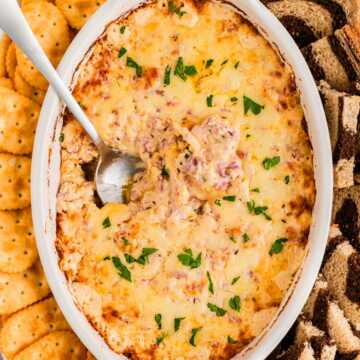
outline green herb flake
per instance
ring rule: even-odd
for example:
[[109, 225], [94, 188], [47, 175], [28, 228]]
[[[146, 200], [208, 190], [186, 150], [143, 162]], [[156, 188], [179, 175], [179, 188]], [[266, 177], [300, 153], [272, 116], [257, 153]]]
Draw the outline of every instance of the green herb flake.
[[194, 269], [200, 267], [201, 263], [201, 251], [196, 258], [194, 258], [193, 253], [191, 249], [184, 249], [184, 252], [180, 254], [177, 256], [182, 265], [189, 267], [192, 269]]
[[196, 347], [195, 340], [196, 336], [198, 333], [202, 328], [203, 327], [199, 327], [197, 328], [193, 328], [191, 331], [191, 336], [189, 342], [192, 346]]
[[251, 192], [260, 193], [260, 189], [258, 188], [254, 188], [250, 190]]
[[212, 107], [213, 105], [213, 94], [212, 94], [208, 96], [207, 95], [206, 102], [208, 107]]
[[215, 205], [216, 205], [220, 207], [222, 204], [221, 205], [221, 200], [219, 199], [217, 199], [214, 201]]
[[179, 318], [175, 318], [174, 321], [174, 331], [177, 332], [179, 330], [181, 322], [182, 321], [186, 318], [185, 317], [181, 317]]
[[241, 303], [240, 298], [239, 296], [235, 296], [229, 299], [229, 304], [230, 308], [234, 310], [235, 311], [240, 312]]
[[232, 241], [234, 243], [236, 243], [236, 240], [234, 236], [230, 236], [229, 238], [231, 242]]
[[181, 11], [182, 6], [176, 6], [176, 4], [171, 0], [168, 3], [168, 10], [170, 13], [174, 13], [180, 17], [180, 18], [186, 13], [185, 11]]
[[243, 98], [244, 107], [244, 111], [245, 115], [247, 114], [249, 110], [255, 115], [258, 115], [264, 108], [264, 106], [257, 103], [248, 97], [244, 95]]
[[240, 278], [240, 276], [236, 276], [238, 277], [234, 277], [231, 282], [231, 285], [234, 285]]
[[141, 254], [136, 261], [138, 263], [142, 265], [148, 264], [149, 262], [149, 256], [153, 254], [159, 250], [155, 248], [143, 248]]
[[184, 73], [189, 76], [193, 76], [197, 74], [197, 70], [195, 66], [193, 65], [186, 65], [184, 69]]
[[161, 170], [161, 176], [164, 178], [168, 179], [170, 178], [170, 174], [168, 169], [167, 169], [165, 165], [164, 165]]
[[250, 138], [251, 136], [251, 134], [246, 134], [246, 138]]
[[118, 58], [120, 58], [124, 56], [126, 54], [127, 50], [123, 47], [121, 47], [118, 53]]
[[225, 196], [224, 195], [223, 200], [231, 202], [235, 202], [236, 200], [236, 196], [234, 195], [227, 195], [229, 196]]
[[284, 178], [284, 182], [285, 184], [289, 184], [290, 180], [290, 176], [288, 175], [287, 174]]
[[64, 134], [65, 133], [61, 133], [59, 136], [59, 142], [62, 143], [63, 142], [65, 137]]
[[211, 276], [209, 272], [210, 271], [207, 271], [208, 287], [209, 292], [212, 294], [214, 294], [214, 287], [213, 282], [211, 278]]
[[114, 266], [118, 271], [118, 275], [122, 278], [130, 282], [132, 281], [131, 278], [131, 274], [127, 267], [123, 264], [122, 263], [119, 257], [116, 256], [111, 259]]
[[214, 60], [215, 59], [209, 59], [206, 61], [205, 68], [207, 69], [213, 64]]
[[238, 61], [234, 64], [234, 68], [237, 69], [239, 65], [240, 62]]
[[242, 236], [243, 242], [246, 243], [250, 241], [250, 238], [248, 234], [246, 233], [245, 232]]
[[185, 69], [184, 62], [182, 57], [179, 57], [175, 66], [174, 73], [174, 75], [179, 77], [183, 80], [185, 81], [187, 78], [185, 73]]
[[126, 29], [126, 26], [124, 25], [122, 26], [121, 26], [119, 30], [121, 34], [125, 34], [124, 33]]
[[171, 85], [170, 84], [171, 76], [171, 66], [167, 65], [165, 69], [164, 77], [164, 81], [163, 81], [165, 86]]
[[126, 66], [132, 68], [134, 68], [136, 72], [137, 77], [141, 77], [143, 74], [143, 70], [141, 66], [133, 59], [131, 57], [127, 57]]
[[160, 345], [167, 336], [167, 335], [166, 333], [162, 333], [162, 335], [156, 338], [156, 345]]
[[160, 313], [156, 313], [158, 314], [155, 314], [154, 319], [158, 327], [158, 329], [161, 329], [162, 327], [162, 315]]
[[215, 313], [217, 317], [223, 317], [226, 313], [227, 311], [221, 308], [214, 304], [210, 303], [208, 303], [207, 306], [210, 311]]
[[267, 214], [268, 207], [266, 206], [256, 206], [254, 200], [250, 200], [252, 201], [247, 202], [247, 206], [248, 210], [251, 214], [258, 215], [262, 215], [266, 218], [265, 219], [269, 221], [273, 219]]
[[231, 96], [230, 101], [234, 103], [238, 101], [238, 98], [236, 97], [232, 97]]
[[275, 254], [279, 254], [283, 250], [284, 244], [289, 240], [286, 238], [279, 238], [273, 243], [270, 249], [269, 254], [271, 256]]
[[103, 259], [104, 261], [111, 260], [111, 257], [109, 256], [105, 256]]
[[107, 217], [103, 220], [102, 225], [104, 229], [111, 227], [111, 222], [109, 217]]
[[221, 64], [221, 66], [224, 65], [228, 63], [228, 59], [225, 59]]
[[281, 159], [280, 156], [275, 156], [271, 158], [265, 158], [262, 163], [263, 166], [265, 170], [268, 170], [275, 166], [279, 164]]
[[129, 241], [126, 237], [122, 237], [123, 244], [126, 246], [129, 245]]
[[227, 339], [228, 344], [235, 344], [238, 342], [230, 336], [228, 336]]
[[127, 263], [130, 264], [137, 262], [137, 259], [131, 255], [126, 253], [125, 252], [124, 256]]

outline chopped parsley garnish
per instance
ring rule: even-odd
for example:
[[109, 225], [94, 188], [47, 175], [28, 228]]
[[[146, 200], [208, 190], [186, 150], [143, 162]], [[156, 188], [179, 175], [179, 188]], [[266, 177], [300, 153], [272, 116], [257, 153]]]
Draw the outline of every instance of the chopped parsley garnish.
[[184, 73], [189, 76], [193, 76], [197, 74], [197, 70], [195, 66], [193, 65], [186, 65], [184, 69]]
[[123, 34], [125, 32], [126, 28], [126, 26], [124, 25], [120, 27], [120, 33]]
[[275, 156], [271, 158], [265, 158], [262, 163], [265, 170], [269, 170], [270, 168], [274, 167], [280, 163], [280, 156]]
[[240, 62], [238, 61], [237, 61], [234, 66], [235, 69], [239, 68], [238, 67]]
[[284, 180], [285, 184], [289, 184], [290, 180], [290, 176], [288, 175], [287, 174], [284, 178]]
[[209, 292], [212, 294], [214, 294], [214, 287], [213, 282], [211, 278], [211, 276], [209, 272], [210, 271], [207, 271], [208, 287]]
[[228, 336], [227, 339], [228, 344], [235, 344], [238, 342], [230, 336]]
[[235, 202], [236, 200], [236, 196], [234, 195], [228, 195], [230, 196], [225, 196], [224, 195], [223, 200], [231, 202]]
[[175, 3], [171, 0], [168, 3], [168, 9], [170, 13], [174, 13], [180, 17], [181, 17], [186, 13], [185, 11], [181, 11], [182, 6], [177, 7]]
[[158, 251], [158, 249], [152, 248], [143, 248], [142, 251], [141, 255], [137, 258], [136, 258], [129, 254], [124, 254], [124, 256], [126, 260], [129, 264], [135, 263], [135, 262], [142, 265], [149, 263], [149, 256], [153, 254]]
[[105, 256], [103, 259], [104, 261], [109, 260], [111, 260], [111, 257], [109, 256]]
[[169, 179], [170, 175], [169, 171], [166, 167], [165, 164], [162, 168], [161, 172], [161, 176], [167, 179]]
[[109, 217], [107, 217], [103, 220], [102, 225], [104, 229], [111, 227], [111, 222]]
[[219, 199], [217, 199], [214, 201], [215, 205], [220, 206], [221, 206], [221, 200]]
[[230, 308], [238, 312], [240, 311], [241, 303], [240, 298], [239, 296], [235, 296], [229, 299], [229, 304]]
[[212, 107], [213, 105], [213, 94], [212, 94], [208, 96], [207, 95], [206, 102], [208, 107]]
[[250, 190], [251, 192], [260, 193], [260, 189], [258, 188], [254, 188]]
[[120, 58], [126, 54], [127, 50], [123, 47], [121, 47], [119, 51], [118, 56]]
[[258, 215], [262, 215], [264, 216], [266, 220], [272, 220], [270, 216], [267, 213], [268, 207], [266, 206], [256, 206], [254, 200], [250, 200], [252, 201], [247, 202], [247, 206], [248, 210], [251, 214]]
[[189, 341], [190, 344], [195, 347], [196, 346], [195, 341], [196, 336], [198, 333], [202, 328], [203, 327], [197, 327], [199, 328], [194, 328], [191, 330], [191, 334], [192, 334]]
[[165, 339], [167, 335], [166, 333], [162, 333], [162, 335], [156, 338], [156, 344], [159, 345], [161, 344], [159, 343], [162, 343], [164, 339]]
[[250, 138], [251, 136], [251, 134], [246, 134], [246, 138]]
[[167, 65], [165, 69], [164, 80], [164, 85], [166, 86], [170, 85], [171, 73], [171, 66]]
[[217, 317], [223, 317], [225, 315], [227, 311], [221, 308], [214, 304], [210, 303], [208, 303], [207, 306], [210, 311], [215, 313]]
[[177, 256], [182, 265], [189, 267], [192, 269], [198, 268], [201, 264], [201, 251], [196, 258], [194, 258], [192, 250], [188, 248], [183, 250], [185, 251]]
[[131, 274], [127, 267], [123, 264], [118, 256], [115, 256], [111, 258], [111, 259], [114, 266], [118, 271], [118, 275], [128, 281], [131, 282]]
[[65, 138], [64, 133], [61, 133], [59, 136], [59, 141], [61, 144], [64, 140], [64, 136]]
[[244, 111], [245, 115], [247, 114], [249, 110], [255, 115], [258, 115], [264, 108], [264, 106], [257, 103], [248, 97], [244, 95], [243, 98], [244, 107]]
[[158, 329], [161, 329], [162, 327], [162, 315], [160, 313], [156, 313], [158, 314], [155, 314], [154, 319], [158, 327]]
[[142, 67], [138, 64], [137, 64], [135, 60], [130, 57], [127, 57], [126, 66], [131, 67], [129, 68], [134, 68], [136, 72], [137, 77], [141, 77], [143, 75], [143, 71]]
[[248, 234], [246, 233], [245, 232], [242, 236], [243, 242], [245, 243], [251, 240], [250, 239], [250, 238]]
[[179, 57], [176, 64], [174, 71], [174, 75], [179, 77], [183, 80], [185, 81], [187, 78], [185, 73], [185, 69], [184, 62], [182, 57]]
[[208, 59], [206, 62], [205, 68], [207, 69], [208, 68], [213, 64], [214, 60], [215, 59]]
[[288, 240], [287, 238], [279, 238], [273, 243], [270, 249], [269, 254], [271, 256], [275, 254], [279, 254], [283, 249], [284, 245]]
[[233, 235], [228, 238], [234, 243], [236, 243], [236, 240], [234, 236]]
[[129, 241], [126, 237], [122, 237], [123, 243], [125, 246], [129, 245]]
[[238, 277], [234, 277], [232, 280], [231, 285], [234, 285], [240, 278], [240, 276], [236, 276]]
[[175, 318], [174, 321], [174, 329], [176, 333], [178, 331], [180, 327], [181, 321], [185, 319], [185, 317], [181, 317], [179, 318]]
[[230, 99], [232, 103], [233, 101], [233, 103], [238, 101], [238, 98], [236, 97], [231, 97]]
[[221, 65], [225, 65], [228, 61], [228, 59], [225, 59], [221, 64]]

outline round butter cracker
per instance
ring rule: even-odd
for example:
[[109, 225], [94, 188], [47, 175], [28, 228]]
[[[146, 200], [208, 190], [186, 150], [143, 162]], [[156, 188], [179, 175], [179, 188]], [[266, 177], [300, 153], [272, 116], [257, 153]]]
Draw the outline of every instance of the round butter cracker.
[[[32, 30], [46, 54], [54, 66], [56, 67], [60, 61], [70, 42], [70, 35], [69, 28], [64, 17], [57, 7], [49, 2], [40, 1], [38, 2], [32, 2], [23, 7], [24, 14]], [[48, 84], [46, 80], [25, 55], [18, 47], [16, 50], [16, 55], [20, 72], [23, 78], [32, 86], [43, 90], [47, 89]]]
[[15, 356], [12, 360], [31, 360], [48, 359], [85, 360], [87, 351], [75, 334], [69, 331], [55, 331], [46, 336], [45, 336]]
[[30, 306], [10, 316], [4, 323], [3, 327], [0, 332], [0, 347], [3, 354], [9, 359], [16, 355], [20, 351], [52, 332], [60, 330], [71, 330], [60, 310], [53, 297], [50, 298]]
[[11, 80], [11, 79], [4, 77], [0, 77], [0, 87], [4, 88], [13, 89], [13, 84]]
[[27, 209], [16, 211], [0, 211], [0, 272], [12, 273], [24, 271], [32, 266], [36, 261], [38, 256], [33, 231], [31, 212], [31, 208], [25, 208]]
[[10, 38], [6, 35], [5, 35], [1, 38], [0, 43], [0, 77], [5, 77], [6, 75], [6, 55], [11, 42]]
[[0, 210], [11, 210], [22, 209], [30, 206], [30, 181], [31, 159], [25, 156], [18, 156], [10, 154], [0, 153]]
[[22, 155], [31, 153], [32, 149], [35, 130], [40, 110], [40, 106], [36, 103], [12, 90], [0, 88], [0, 151], [4, 151], [10, 153]]
[[40, 89], [33, 87], [25, 81], [17, 67], [15, 71], [14, 82], [14, 86], [17, 92], [31, 99], [40, 105], [43, 103], [44, 98], [46, 94], [46, 92]]
[[6, 55], [6, 71], [9, 78], [12, 79], [14, 78], [17, 61], [16, 58], [16, 47], [14, 43], [11, 43], [11, 44], [8, 49]]
[[80, 29], [97, 9], [106, 1], [103, 0], [56, 0], [56, 4], [63, 13], [71, 27], [76, 29]]
[[0, 315], [11, 314], [32, 304], [44, 298], [49, 295], [50, 291], [46, 278], [41, 266], [41, 264], [38, 260], [33, 267], [23, 272], [11, 274], [0, 272]]

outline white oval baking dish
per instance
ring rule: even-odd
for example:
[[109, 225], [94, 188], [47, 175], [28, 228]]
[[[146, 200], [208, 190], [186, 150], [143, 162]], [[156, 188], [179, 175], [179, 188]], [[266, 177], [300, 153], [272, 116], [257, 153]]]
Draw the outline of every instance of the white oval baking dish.
[[[231, 0], [226, 2], [237, 7], [243, 16], [247, 17], [279, 51], [283, 57], [293, 68], [300, 91], [314, 153], [315, 173], [317, 194], [313, 215], [313, 221], [310, 233], [306, 258], [293, 283], [282, 303], [275, 319], [250, 345], [233, 359], [261, 360], [265, 358], [286, 334], [300, 312], [311, 290], [319, 270], [326, 245], [331, 214], [333, 175], [331, 150], [327, 125], [321, 101], [314, 80], [300, 51], [284, 27], [258, 0]], [[125, 359], [125, 357], [112, 352], [99, 334], [93, 328], [82, 313], [76, 306], [69, 291], [65, 277], [58, 265], [58, 256], [55, 248], [56, 228], [56, 197], [59, 181], [60, 148], [58, 140], [61, 127], [59, 116], [62, 110], [62, 106], [53, 90], [49, 89], [43, 105], [36, 133], [32, 164], [32, 212], [37, 243], [41, 260], [51, 289], [68, 322], [89, 350], [99, 359]], [[77, 67], [95, 41], [103, 32], [107, 24], [140, 5], [142, 0], [111, 0], [102, 6], [75, 38], [65, 55], [58, 69], [61, 76], [66, 83], [70, 84]]]

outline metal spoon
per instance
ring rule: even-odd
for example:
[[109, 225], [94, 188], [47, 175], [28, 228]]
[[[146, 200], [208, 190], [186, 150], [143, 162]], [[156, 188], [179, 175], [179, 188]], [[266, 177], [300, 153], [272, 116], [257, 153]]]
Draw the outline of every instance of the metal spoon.
[[27, 56], [48, 81], [49, 83], [66, 105], [71, 112], [79, 122], [97, 147], [99, 154], [95, 175], [95, 182], [98, 195], [103, 203], [116, 202], [124, 202], [123, 189], [135, 173], [141, 171], [144, 167], [140, 159], [119, 152], [111, 148], [104, 143], [100, 137], [97, 131], [58, 74], [54, 68], [39, 44], [30, 27], [26, 21], [16, 0], [1, 0], [2, 4], [2, 9], [0, 13], [0, 28], [5, 31], [16, 44]]

